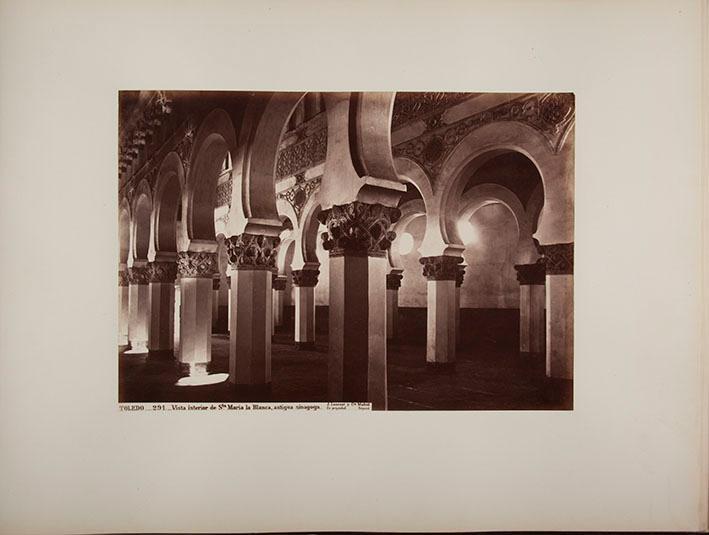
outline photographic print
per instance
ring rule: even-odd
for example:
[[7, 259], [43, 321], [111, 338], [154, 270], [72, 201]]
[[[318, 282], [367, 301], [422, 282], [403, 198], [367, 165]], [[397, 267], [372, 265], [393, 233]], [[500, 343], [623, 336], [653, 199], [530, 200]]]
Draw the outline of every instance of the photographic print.
[[119, 257], [118, 396], [120, 403], [207, 402], [353, 403], [377, 410], [572, 410], [573, 404], [574, 94], [568, 93], [326, 92], [285, 92], [129, 90], [119, 92], [118, 173]]

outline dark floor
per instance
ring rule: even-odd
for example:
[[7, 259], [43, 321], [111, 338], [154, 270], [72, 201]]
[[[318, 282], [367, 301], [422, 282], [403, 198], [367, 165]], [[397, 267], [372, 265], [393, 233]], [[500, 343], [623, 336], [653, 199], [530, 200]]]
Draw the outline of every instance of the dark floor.
[[[572, 409], [572, 381], [553, 381], [545, 378], [543, 357], [532, 358], [494, 352], [478, 348], [472, 351], [459, 350], [454, 372], [442, 372], [429, 369], [425, 364], [425, 346], [390, 344], [388, 350], [388, 389], [390, 410], [567, 410]], [[227, 382], [208, 386], [176, 387], [175, 383], [181, 376], [180, 366], [173, 360], [151, 359], [144, 356], [119, 354], [119, 401], [124, 402], [188, 402], [249, 401], [315, 402], [326, 401], [327, 359], [327, 336], [318, 335], [316, 351], [295, 351], [292, 346], [292, 334], [276, 334], [272, 348], [272, 381], [270, 397], [262, 394], [245, 398]], [[229, 344], [227, 335], [213, 335], [211, 373], [228, 373]]]

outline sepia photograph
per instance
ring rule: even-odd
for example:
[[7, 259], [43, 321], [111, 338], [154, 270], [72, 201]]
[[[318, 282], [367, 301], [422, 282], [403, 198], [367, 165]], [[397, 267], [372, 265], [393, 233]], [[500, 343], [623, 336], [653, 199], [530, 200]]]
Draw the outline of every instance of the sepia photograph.
[[118, 246], [120, 250], [118, 348], [120, 402], [365, 402], [376, 410], [572, 410], [573, 402], [574, 94], [568, 93], [364, 92], [284, 92], [125, 90], [119, 92]]

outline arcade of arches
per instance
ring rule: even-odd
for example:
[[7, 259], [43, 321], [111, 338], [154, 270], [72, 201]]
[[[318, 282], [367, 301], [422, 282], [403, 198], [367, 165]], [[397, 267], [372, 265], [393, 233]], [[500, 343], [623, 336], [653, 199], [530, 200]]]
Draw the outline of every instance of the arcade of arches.
[[119, 198], [119, 401], [369, 401], [374, 409], [568, 409], [572, 407], [573, 337], [574, 96], [565, 93], [299, 93], [121, 91], [120, 95]]

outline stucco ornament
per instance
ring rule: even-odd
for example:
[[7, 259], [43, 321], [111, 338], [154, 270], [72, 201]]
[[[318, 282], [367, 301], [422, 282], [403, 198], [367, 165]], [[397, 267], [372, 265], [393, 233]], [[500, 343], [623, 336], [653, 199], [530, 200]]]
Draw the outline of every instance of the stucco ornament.
[[119, 271], [118, 273], [118, 277], [119, 287], [124, 287], [129, 285], [129, 275], [127, 271]]
[[148, 284], [149, 280], [148, 271], [147, 267], [132, 267], [128, 269], [128, 280], [130, 284]]
[[239, 235], [229, 237], [225, 241], [229, 263], [234, 267], [238, 269], [275, 269], [276, 261], [280, 239], [278, 237], [255, 234], [244, 233]]
[[397, 290], [400, 288], [403, 277], [402, 273], [391, 273], [386, 275], [386, 286], [387, 290]]
[[295, 286], [302, 287], [313, 287], [317, 285], [318, 280], [319, 270], [309, 269], [302, 270], [292, 270], [293, 283]]
[[217, 271], [217, 262], [216, 253], [204, 252], [187, 251], [178, 253], [177, 263], [178, 271], [181, 277], [194, 278], [212, 278]]
[[335, 205], [331, 209], [323, 210], [318, 216], [318, 220], [327, 227], [328, 231], [321, 235], [324, 248], [330, 252], [330, 256], [351, 255], [384, 256], [397, 235], [389, 228], [399, 219], [401, 212], [396, 208], [386, 207], [380, 204], [371, 204], [355, 201], [345, 205]]
[[158, 261], [149, 263], [147, 268], [148, 270], [149, 281], [156, 283], [172, 283], [176, 280], [177, 272], [177, 264], [173, 262]]
[[465, 274], [465, 266], [460, 264], [457, 266], [456, 281], [456, 287], [461, 287], [463, 283]]
[[546, 271], [546, 274], [558, 275], [559, 274], [573, 274], [574, 255], [573, 250], [573, 242], [569, 243], [563, 243], [537, 246], [539, 253], [542, 255]]
[[517, 279], [520, 285], [541, 285], [545, 284], [545, 279], [546, 271], [543, 258], [540, 258], [535, 264], [527, 264], [515, 265], [514, 268], [517, 272]]
[[459, 272], [459, 264], [463, 262], [462, 257], [446, 256], [439, 256], [423, 257], [418, 260], [423, 266], [423, 274], [428, 280], [445, 281], [443, 280], [457, 281]]

